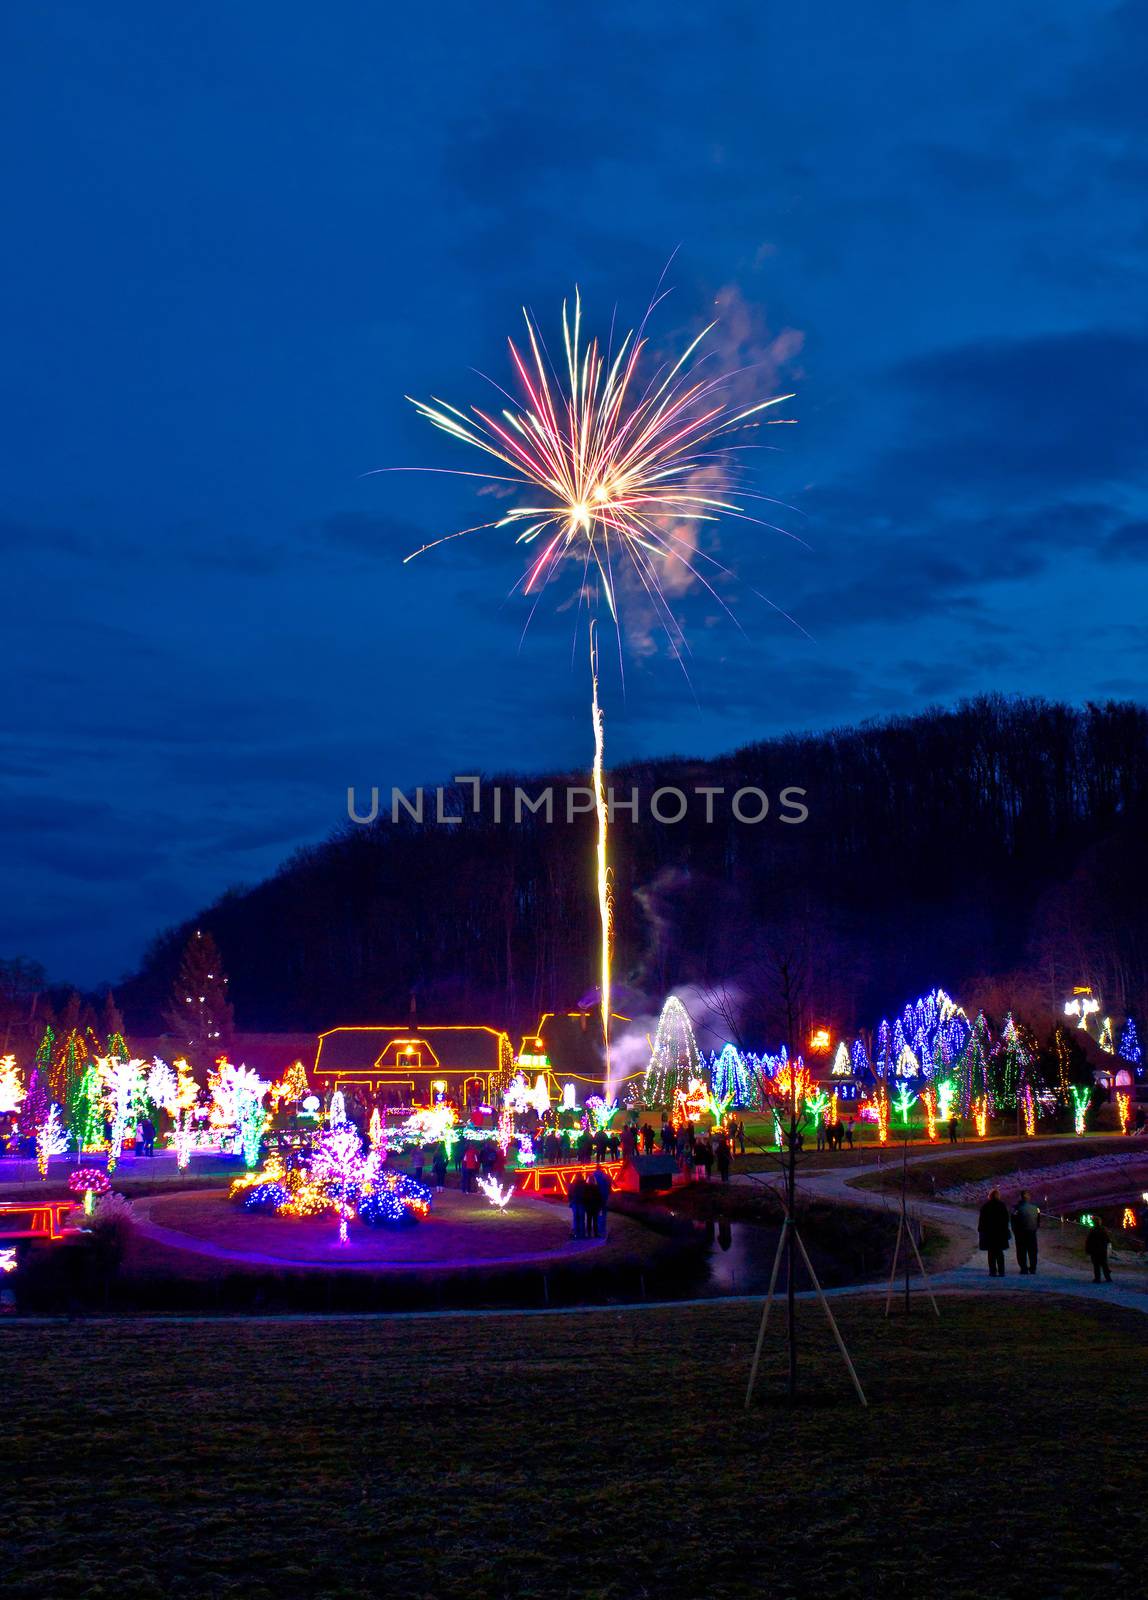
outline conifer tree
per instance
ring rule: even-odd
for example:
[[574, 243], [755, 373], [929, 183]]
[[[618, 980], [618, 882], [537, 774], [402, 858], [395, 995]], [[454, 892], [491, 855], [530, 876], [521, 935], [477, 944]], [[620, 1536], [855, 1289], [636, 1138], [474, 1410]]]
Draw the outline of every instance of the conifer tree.
[[210, 932], [196, 930], [185, 947], [169, 1006], [165, 1014], [181, 1044], [197, 1054], [211, 1057], [222, 1052], [222, 1047], [233, 1031], [233, 1010], [227, 998], [228, 980], [224, 972], [219, 951]]

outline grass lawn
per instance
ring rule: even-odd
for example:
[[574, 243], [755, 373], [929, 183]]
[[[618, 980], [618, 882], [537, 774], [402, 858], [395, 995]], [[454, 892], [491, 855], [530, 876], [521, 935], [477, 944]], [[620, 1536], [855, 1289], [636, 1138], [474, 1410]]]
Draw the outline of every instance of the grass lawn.
[[[1083, 1138], [1034, 1139], [1002, 1148], [994, 1148], [992, 1144], [969, 1143], [950, 1156], [943, 1156], [914, 1166], [913, 1155], [921, 1152], [910, 1146], [907, 1182], [909, 1190], [916, 1195], [930, 1196], [952, 1186], [967, 1182], [985, 1182], [1023, 1170], [1036, 1172], [1042, 1168], [1114, 1154], [1134, 1154], [1145, 1145], [1119, 1136], [1087, 1136]], [[857, 1187], [901, 1189], [900, 1147], [888, 1146], [880, 1172], [864, 1175], [855, 1180]]]
[[984, 1600], [1135, 1594], [1148, 1520], [1137, 1474], [1148, 1419], [1142, 1317], [1112, 1308], [1002, 1299], [942, 1301], [943, 1323], [923, 1313], [884, 1322], [877, 1302], [837, 1304], [870, 1404], [859, 1409], [816, 1306], [800, 1306], [806, 1403], [795, 1413], [778, 1400], [784, 1356], [779, 1328], [767, 1341], [762, 1401], [746, 1422], [740, 1408], [758, 1314], [752, 1307], [408, 1320], [122, 1322], [1, 1326], [7, 1403], [0, 1457], [6, 1491], [4, 1586], [9, 1600], [271, 1597], [580, 1597], [905, 1596]]

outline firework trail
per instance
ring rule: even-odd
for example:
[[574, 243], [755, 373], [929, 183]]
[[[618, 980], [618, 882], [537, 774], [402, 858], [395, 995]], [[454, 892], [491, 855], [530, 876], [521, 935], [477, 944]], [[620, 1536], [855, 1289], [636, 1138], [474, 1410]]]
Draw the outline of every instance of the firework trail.
[[612, 1091], [610, 1049], [612, 912], [607, 846], [608, 810], [604, 785], [604, 721], [598, 698], [597, 643], [593, 623], [591, 623], [590, 642], [590, 656], [592, 683], [592, 715], [594, 739], [593, 786], [597, 826], [596, 874], [600, 929], [600, 1005], [605, 1065], [606, 1100], [610, 1100]]
[[[626, 334], [615, 356], [604, 351], [595, 337], [583, 344], [581, 299], [575, 292], [572, 323], [566, 301], [561, 312], [565, 375], [554, 373], [537, 323], [526, 310], [527, 353], [509, 341], [510, 358], [521, 397], [499, 390], [508, 405], [489, 411], [473, 405], [468, 413], [437, 399], [410, 402], [432, 425], [505, 467], [505, 472], [454, 473], [530, 492], [527, 499], [498, 518], [433, 539], [406, 557], [406, 562], [446, 542], [487, 529], [515, 529], [516, 542], [530, 548], [530, 560], [520, 583], [527, 594], [539, 594], [570, 559], [582, 567], [582, 594], [596, 577], [621, 642], [618, 584], [621, 572], [633, 572], [679, 657], [685, 641], [662, 586], [669, 571], [696, 581], [729, 611], [698, 562], [725, 576], [728, 570], [683, 535], [682, 527], [730, 516], [758, 522], [722, 492], [735, 479], [731, 437], [750, 428], [793, 421], [763, 415], [794, 396], [784, 393], [745, 408], [729, 401], [735, 372], [703, 373], [699, 350], [716, 323], [704, 328], [675, 361], [660, 363], [647, 378], [640, 374], [650, 307], [639, 329]], [[596, 634], [592, 622], [590, 640], [594, 745], [593, 784], [597, 822], [596, 878], [601, 941], [600, 991], [606, 1086], [609, 1098], [612, 912], [607, 847], [608, 810], [604, 790], [604, 719], [599, 701]]]

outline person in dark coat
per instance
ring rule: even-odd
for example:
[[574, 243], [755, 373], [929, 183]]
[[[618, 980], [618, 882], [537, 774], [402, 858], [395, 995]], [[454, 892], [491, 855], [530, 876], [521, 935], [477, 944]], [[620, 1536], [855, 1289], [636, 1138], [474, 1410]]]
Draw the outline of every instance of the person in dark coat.
[[1001, 1199], [998, 1188], [993, 1188], [980, 1211], [978, 1221], [979, 1248], [988, 1254], [989, 1276], [1002, 1278], [1005, 1274], [1004, 1254], [1010, 1239], [1010, 1222], [1008, 1208]]
[[592, 1186], [596, 1188], [600, 1197], [600, 1211], [598, 1220], [600, 1236], [606, 1238], [608, 1234], [608, 1209], [613, 1187], [612, 1179], [599, 1163], [592, 1175], [590, 1182]]
[[949, 1136], [949, 1142], [954, 1145], [958, 1143], [959, 1125], [958, 1118], [954, 1115], [949, 1118], [948, 1126]]
[[572, 1238], [577, 1239], [586, 1238], [586, 1197], [587, 1187], [586, 1180], [580, 1175], [576, 1175], [571, 1181], [568, 1192], [568, 1202], [572, 1215]]
[[583, 1181], [583, 1202], [585, 1213], [585, 1225], [586, 1237], [597, 1238], [601, 1236], [602, 1207], [602, 1194], [593, 1177]]
[[1085, 1250], [1092, 1263], [1095, 1283], [1101, 1282], [1101, 1273], [1105, 1282], [1112, 1283], [1112, 1278], [1108, 1257], [1108, 1253], [1111, 1242], [1111, 1236], [1101, 1220], [1096, 1219], [1086, 1235]]
[[1038, 1247], [1038, 1234], [1040, 1215], [1039, 1208], [1029, 1200], [1028, 1190], [1022, 1190], [1012, 1213], [1012, 1223], [1017, 1259], [1021, 1275], [1035, 1275], [1037, 1269]]
[[716, 1142], [715, 1151], [715, 1157], [721, 1182], [725, 1184], [730, 1181], [731, 1159], [730, 1145], [723, 1134]]
[[441, 1143], [436, 1149], [433, 1161], [434, 1186], [437, 1191], [444, 1190], [447, 1171], [447, 1159]]

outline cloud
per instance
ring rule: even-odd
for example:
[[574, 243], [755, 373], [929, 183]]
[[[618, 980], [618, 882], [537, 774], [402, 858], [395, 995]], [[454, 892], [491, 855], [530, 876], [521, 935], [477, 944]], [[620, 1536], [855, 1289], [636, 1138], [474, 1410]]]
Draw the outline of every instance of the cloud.
[[1143, 417], [1148, 408], [1148, 335], [1132, 331], [1096, 330], [971, 343], [904, 361], [891, 374], [906, 394], [906, 444], [882, 459], [882, 473], [905, 494], [927, 483], [935, 500], [982, 504], [1011, 492], [1048, 494], [1051, 489], [1084, 494], [1139, 478], [1143, 462]]
[[1148, 521], [1134, 521], [1125, 523], [1109, 534], [1099, 547], [1099, 554], [1107, 561], [1127, 560], [1148, 561]]

